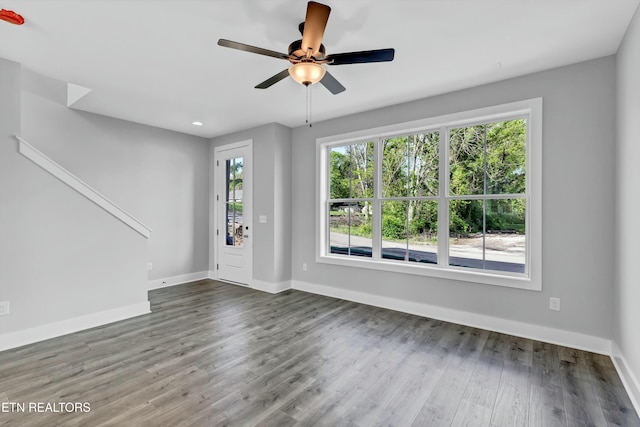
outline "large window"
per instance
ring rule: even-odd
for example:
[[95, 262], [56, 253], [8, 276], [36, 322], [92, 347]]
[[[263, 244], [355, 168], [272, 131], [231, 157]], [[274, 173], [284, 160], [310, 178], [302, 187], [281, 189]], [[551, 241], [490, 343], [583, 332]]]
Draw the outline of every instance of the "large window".
[[318, 140], [319, 168], [318, 206], [320, 217], [318, 232], [318, 261], [533, 289], [540, 289], [541, 242], [540, 235], [540, 209], [541, 99], [494, 107]]

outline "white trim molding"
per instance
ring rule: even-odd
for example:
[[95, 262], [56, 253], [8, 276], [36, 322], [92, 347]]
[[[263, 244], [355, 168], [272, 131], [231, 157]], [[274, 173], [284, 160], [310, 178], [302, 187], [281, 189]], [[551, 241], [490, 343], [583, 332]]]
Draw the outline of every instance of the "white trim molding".
[[614, 341], [612, 345], [612, 350], [611, 359], [635, 409], [636, 413], [640, 414], [640, 382], [631, 369], [617, 343]]
[[[218, 281], [220, 273], [220, 268], [225, 269], [223, 253], [228, 250], [233, 250], [235, 255], [242, 258], [242, 268], [227, 268], [225, 274], [227, 281], [231, 282], [235, 281], [242, 282], [251, 280], [253, 276], [253, 237], [244, 240], [242, 247], [234, 248], [226, 245], [226, 219], [224, 211], [225, 190], [224, 179], [216, 179], [219, 173], [224, 178], [223, 170], [220, 163], [224, 166], [225, 160], [230, 160], [229, 156], [235, 155], [244, 157], [243, 172], [243, 224], [254, 228], [253, 213], [253, 139], [247, 139], [236, 142], [212, 147], [212, 159], [210, 175], [210, 208], [212, 212], [209, 234], [210, 247], [215, 249], [210, 252], [210, 268], [216, 267], [215, 275], [211, 277]], [[234, 153], [228, 153], [238, 150]]]
[[254, 279], [253, 278], [249, 284], [240, 283], [227, 280], [223, 279], [219, 279], [212, 275], [209, 278], [213, 280], [233, 285], [249, 288], [254, 290], [268, 293], [273, 294], [277, 294], [292, 288], [291, 281], [275, 282], [268, 282]]
[[[541, 97], [407, 122], [316, 138], [316, 228], [315, 261], [321, 263], [387, 271], [441, 278], [534, 291], [542, 291], [542, 117], [543, 101]], [[457, 195], [449, 194], [448, 135], [450, 129], [513, 119], [526, 119], [526, 192], [516, 194], [501, 194]], [[448, 201], [462, 198], [481, 200], [506, 199], [521, 199], [526, 201], [526, 243], [524, 272], [512, 272], [475, 268], [459, 267], [449, 263]], [[440, 132], [438, 181], [439, 185], [438, 195], [384, 198], [381, 189], [382, 143], [385, 138], [431, 132]], [[383, 257], [382, 248], [380, 215], [382, 203], [389, 200], [410, 200], [437, 201], [439, 205], [437, 264], [388, 260]], [[357, 143], [373, 143], [373, 193], [365, 197], [338, 199], [332, 198], [329, 190], [331, 149]], [[353, 256], [330, 253], [330, 203], [360, 203], [365, 202], [371, 203], [373, 213], [371, 243], [371, 254], [367, 256]]]
[[277, 283], [271, 282], [267, 282], [253, 279], [250, 286], [253, 289], [265, 292], [272, 294], [275, 294], [291, 289], [291, 281], [285, 281]]
[[209, 271], [202, 271], [200, 272], [190, 273], [186, 274], [163, 278], [159, 279], [149, 280], [147, 283], [147, 289], [150, 290], [174, 286], [195, 281], [211, 278]]
[[26, 157], [58, 179], [63, 182], [130, 227], [146, 238], [149, 238], [152, 230], [140, 221], [77, 177], [17, 135], [16, 137], [19, 142], [19, 153]]
[[292, 285], [293, 289], [393, 310], [468, 326], [550, 343], [607, 355], [611, 355], [611, 341], [603, 338], [570, 331], [489, 316], [400, 299], [360, 292], [347, 290], [330, 286], [297, 281], [293, 281]]
[[150, 304], [148, 300], [140, 303], [103, 311], [47, 324], [18, 331], [0, 335], [0, 351], [6, 350], [61, 336], [100, 326], [150, 313]]
[[207, 279], [244, 287], [272, 294], [276, 294], [292, 288], [291, 281], [275, 282], [270, 282], [253, 279], [247, 284], [239, 283], [218, 278], [214, 271], [204, 271], [200, 272], [192, 273], [148, 281], [148, 290], [158, 289], [197, 281]]

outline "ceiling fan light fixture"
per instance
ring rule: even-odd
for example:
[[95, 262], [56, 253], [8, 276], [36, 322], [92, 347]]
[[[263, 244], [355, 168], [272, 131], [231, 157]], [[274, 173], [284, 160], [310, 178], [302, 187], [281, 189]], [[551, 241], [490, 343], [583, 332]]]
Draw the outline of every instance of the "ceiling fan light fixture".
[[288, 70], [291, 77], [297, 82], [306, 86], [319, 82], [324, 76], [326, 71], [324, 67], [319, 64], [312, 62], [300, 62], [291, 66]]
[[307, 5], [307, 11], [305, 19], [298, 27], [302, 35], [302, 39], [296, 40], [289, 45], [287, 54], [225, 39], [218, 39], [218, 45], [224, 47], [261, 55], [277, 58], [293, 64], [255, 86], [256, 89], [266, 89], [289, 77], [306, 87], [319, 82], [330, 92], [335, 95], [345, 91], [345, 87], [330, 73], [325, 70], [324, 65], [339, 65], [365, 63], [388, 62], [394, 59], [395, 52], [394, 48], [349, 52], [326, 55], [326, 51], [322, 41], [331, 10], [329, 6], [310, 0]]

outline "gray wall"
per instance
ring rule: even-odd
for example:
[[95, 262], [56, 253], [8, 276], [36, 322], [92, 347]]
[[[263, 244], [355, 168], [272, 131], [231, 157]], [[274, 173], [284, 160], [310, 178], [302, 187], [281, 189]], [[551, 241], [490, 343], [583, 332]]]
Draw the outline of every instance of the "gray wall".
[[[292, 261], [293, 280], [336, 287], [383, 296], [567, 330], [610, 339], [613, 332], [614, 222], [615, 57], [608, 57], [509, 80], [315, 124], [313, 128], [300, 127], [293, 130], [292, 147], [293, 218]], [[543, 96], [543, 292], [529, 291], [441, 279], [315, 263], [315, 204], [316, 138], [526, 99]], [[551, 312], [548, 308], [549, 296], [561, 297], [563, 311]], [[308, 272], [302, 272], [302, 263], [308, 263]]]
[[636, 13], [617, 55], [617, 115], [618, 119], [617, 126], [617, 233], [616, 270], [617, 274], [616, 305], [616, 333], [615, 340], [635, 379], [634, 390], [636, 399], [640, 400], [640, 334], [637, 329], [640, 324], [640, 282], [638, 274], [638, 261], [640, 257], [640, 229], [638, 222], [640, 211], [640, 202], [638, 188], [640, 180], [640, 170], [638, 164], [640, 154], [640, 8]]
[[148, 262], [153, 262], [153, 270], [149, 272], [149, 280], [173, 277], [208, 270], [208, 174], [209, 140], [66, 108], [66, 84], [26, 70], [23, 75], [22, 120], [22, 134], [23, 138], [152, 229], [152, 233], [148, 243]]
[[[290, 281], [291, 275], [291, 130], [279, 124], [274, 123], [214, 138], [210, 142], [215, 147], [251, 139], [253, 140], [253, 235], [254, 239], [253, 246], [253, 279], [271, 283], [280, 283]], [[210, 245], [212, 249], [210, 262], [211, 270], [215, 267], [214, 241], [212, 236]], [[267, 224], [257, 223], [260, 215], [267, 215]], [[213, 175], [209, 187], [213, 189]], [[215, 196], [212, 192], [211, 200], [214, 204]], [[213, 163], [213, 149], [211, 149], [211, 160]], [[215, 229], [212, 223], [211, 230]]]
[[[145, 260], [147, 249], [146, 239], [83, 197], [18, 153], [16, 140], [12, 135], [20, 135], [20, 86], [21, 68], [18, 64], [0, 59], [0, 171], [0, 300], [11, 302], [11, 314], [0, 317], [0, 341], [2, 335], [94, 313], [147, 303]], [[0, 342], [0, 348], [6, 345]]]

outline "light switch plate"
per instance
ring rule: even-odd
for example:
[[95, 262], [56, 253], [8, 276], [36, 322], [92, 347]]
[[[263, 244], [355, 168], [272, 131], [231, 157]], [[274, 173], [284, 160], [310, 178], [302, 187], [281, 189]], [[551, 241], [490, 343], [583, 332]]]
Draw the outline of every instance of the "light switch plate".
[[267, 216], [265, 215], [260, 215], [259, 218], [259, 223], [267, 223]]
[[0, 302], [0, 315], [8, 315], [10, 312], [10, 305], [9, 301], [2, 301], [4, 302]]

